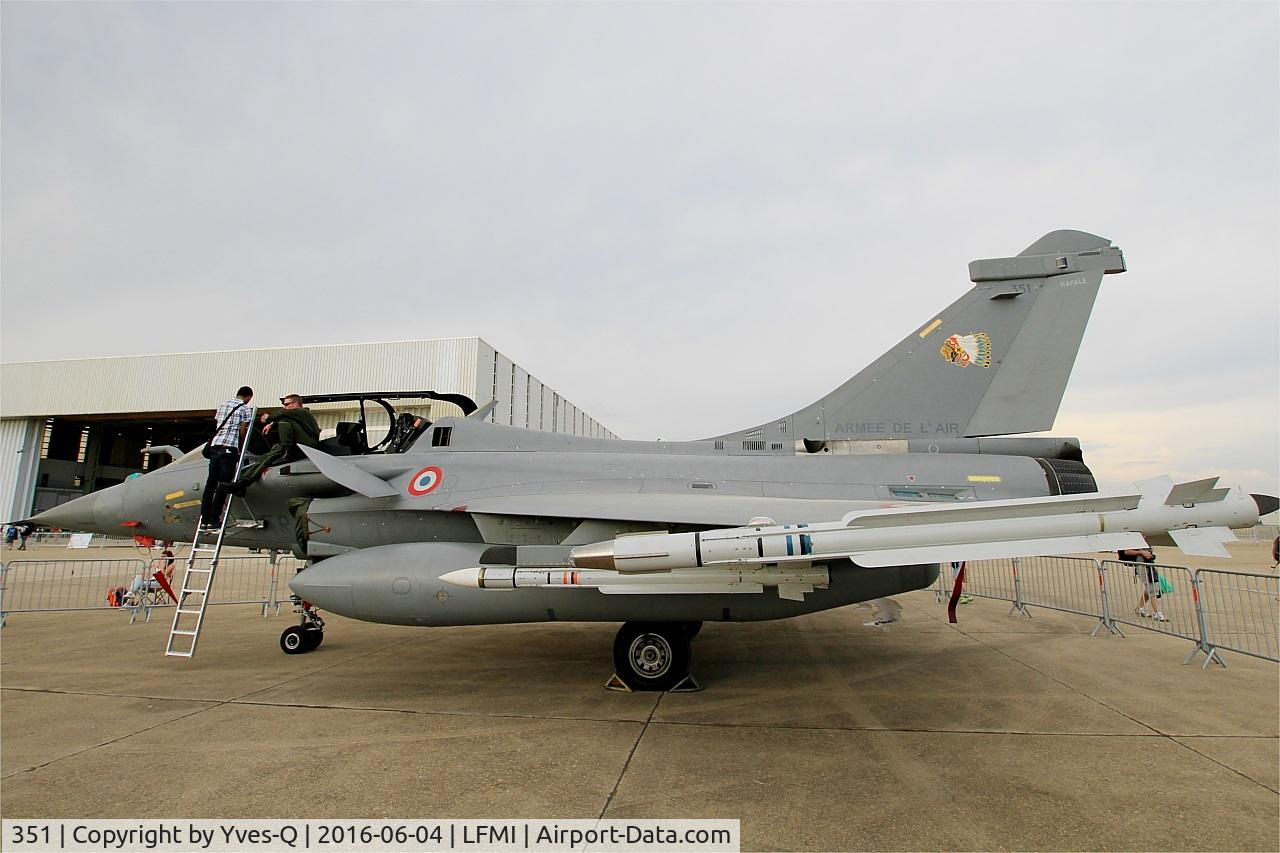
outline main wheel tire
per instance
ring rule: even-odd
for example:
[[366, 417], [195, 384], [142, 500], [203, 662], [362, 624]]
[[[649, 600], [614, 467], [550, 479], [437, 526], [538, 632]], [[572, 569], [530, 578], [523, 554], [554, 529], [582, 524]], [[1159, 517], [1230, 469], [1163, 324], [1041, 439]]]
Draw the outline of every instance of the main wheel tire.
[[323, 640], [324, 634], [323, 629], [312, 627], [304, 629], [307, 637], [308, 651], [314, 650], [320, 646]]
[[681, 623], [625, 623], [616, 634], [613, 649], [615, 672], [627, 686], [636, 691], [665, 691], [679, 683], [688, 673], [691, 660], [690, 638]]
[[280, 647], [287, 654], [300, 654], [309, 651], [314, 647], [310, 645], [310, 639], [307, 635], [306, 629], [298, 625], [294, 625], [284, 630], [280, 637]]

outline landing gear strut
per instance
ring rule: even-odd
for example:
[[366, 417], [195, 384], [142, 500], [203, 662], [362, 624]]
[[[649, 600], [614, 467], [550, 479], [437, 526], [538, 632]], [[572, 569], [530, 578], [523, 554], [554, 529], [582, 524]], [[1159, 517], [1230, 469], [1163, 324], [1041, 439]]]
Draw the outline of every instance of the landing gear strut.
[[299, 614], [299, 624], [285, 629], [280, 638], [281, 649], [287, 654], [299, 654], [309, 652], [318, 647], [323, 640], [324, 621], [313, 606], [296, 595], [292, 595], [291, 599], [295, 612]]
[[702, 689], [689, 673], [691, 661], [691, 641], [701, 628], [702, 622], [651, 623], [627, 622], [619, 630], [614, 640], [613, 655], [616, 674], [607, 687], [637, 691], [692, 691]]

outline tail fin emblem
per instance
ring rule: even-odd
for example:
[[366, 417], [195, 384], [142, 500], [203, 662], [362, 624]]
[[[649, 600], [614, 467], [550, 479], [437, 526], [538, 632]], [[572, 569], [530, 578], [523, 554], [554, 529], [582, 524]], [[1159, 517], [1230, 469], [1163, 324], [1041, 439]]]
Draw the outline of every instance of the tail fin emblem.
[[991, 364], [991, 342], [989, 337], [984, 331], [963, 335], [952, 335], [948, 337], [939, 351], [944, 360], [963, 368], [972, 365], [989, 368]]

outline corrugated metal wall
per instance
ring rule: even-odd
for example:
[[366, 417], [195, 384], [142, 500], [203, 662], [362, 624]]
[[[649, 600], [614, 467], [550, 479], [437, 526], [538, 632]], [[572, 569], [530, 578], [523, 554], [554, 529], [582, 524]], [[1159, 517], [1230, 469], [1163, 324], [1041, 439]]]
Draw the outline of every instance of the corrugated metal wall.
[[494, 422], [499, 424], [512, 425], [512, 407], [511, 388], [513, 376], [513, 364], [508, 358], [500, 353], [496, 353], [495, 368], [495, 398], [499, 401], [494, 413]]
[[[476, 378], [476, 395], [473, 399], [482, 406], [491, 400], [497, 400], [496, 371], [497, 353], [493, 347], [481, 339], [477, 339], [477, 350], [475, 374]], [[486, 419], [491, 422], [496, 422], [494, 412]]]
[[[412, 341], [0, 364], [0, 516], [0, 522], [25, 515], [31, 503], [44, 421], [48, 418], [84, 415], [207, 411], [231, 396], [241, 384], [250, 384], [256, 391], [255, 403], [272, 408], [284, 393], [318, 394], [363, 391], [431, 390], [466, 394], [482, 406], [493, 398], [499, 402], [489, 419], [495, 423], [577, 434], [616, 438], [553, 390], [478, 337]], [[341, 420], [355, 420], [356, 408], [345, 404], [315, 404], [314, 409], [322, 429], [331, 429]], [[451, 404], [423, 400], [398, 403], [397, 408], [434, 418], [458, 413]], [[375, 443], [385, 434], [380, 417], [371, 418], [370, 442]]]
[[524, 427], [528, 425], [527, 416], [528, 388], [529, 384], [528, 373], [517, 365], [513, 365], [512, 392], [512, 426]]
[[35, 467], [38, 462], [42, 432], [40, 420], [28, 418], [0, 418], [0, 522], [19, 519], [27, 514], [34, 488]]
[[[13, 418], [209, 410], [245, 383], [256, 389], [256, 403], [270, 407], [284, 393], [316, 394], [361, 391], [433, 390], [466, 394], [482, 405], [494, 398], [499, 403], [490, 419], [495, 423], [575, 433], [575, 418], [568, 416], [571, 404], [480, 338], [471, 337], [414, 341], [13, 363], [0, 364], [0, 383], [4, 387], [0, 416]], [[577, 433], [615, 437], [588, 418], [576, 418]], [[432, 417], [455, 413], [453, 407], [438, 403], [429, 410]], [[320, 417], [323, 427], [350, 418], [336, 412]]]
[[187, 411], [213, 408], [244, 383], [254, 387], [259, 402], [273, 402], [286, 393], [322, 394], [366, 390], [430, 390], [459, 392], [485, 402], [490, 397], [489, 377], [477, 388], [479, 339], [473, 337], [416, 341], [159, 355], [0, 364], [0, 380], [5, 388], [0, 410], [4, 417], [46, 416], [130, 412]]

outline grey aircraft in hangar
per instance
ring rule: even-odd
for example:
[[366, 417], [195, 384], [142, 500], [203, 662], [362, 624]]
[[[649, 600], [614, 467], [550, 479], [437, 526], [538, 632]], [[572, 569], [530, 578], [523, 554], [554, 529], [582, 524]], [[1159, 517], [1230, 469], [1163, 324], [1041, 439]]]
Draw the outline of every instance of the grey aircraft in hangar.
[[[314, 650], [324, 637], [318, 608], [361, 620], [415, 626], [572, 621], [622, 622], [612, 649], [617, 676], [631, 689], [669, 690], [689, 678], [692, 641], [704, 621], [771, 621], [926, 588], [946, 561], [1104, 550], [1173, 541], [1187, 553], [1224, 554], [1231, 528], [1251, 526], [1276, 500], [1200, 482], [1151, 481], [1128, 494], [1099, 494], [1076, 439], [1015, 435], [1051, 428], [1103, 276], [1125, 271], [1123, 255], [1108, 239], [1065, 229], [1047, 234], [1017, 256], [970, 263], [971, 289], [833, 392], [796, 412], [755, 427], [703, 440], [643, 442], [550, 433], [487, 423], [488, 410], [461, 396], [421, 391], [318, 396], [303, 401], [360, 400], [360, 416], [300, 459], [272, 468], [226, 508], [215, 542], [204, 546], [197, 531], [170, 637], [170, 653], [192, 654], [222, 544], [293, 551], [312, 562], [289, 582], [301, 617], [280, 638], [289, 654]], [[207, 463], [194, 450], [161, 469], [41, 513], [31, 522], [71, 529], [192, 540], [199, 510], [188, 497], [203, 488]], [[465, 414], [431, 421], [394, 409], [396, 399], [427, 396], [453, 400]], [[386, 437], [369, 447], [374, 417], [388, 419]], [[185, 652], [173, 650], [178, 636], [190, 638]]]

